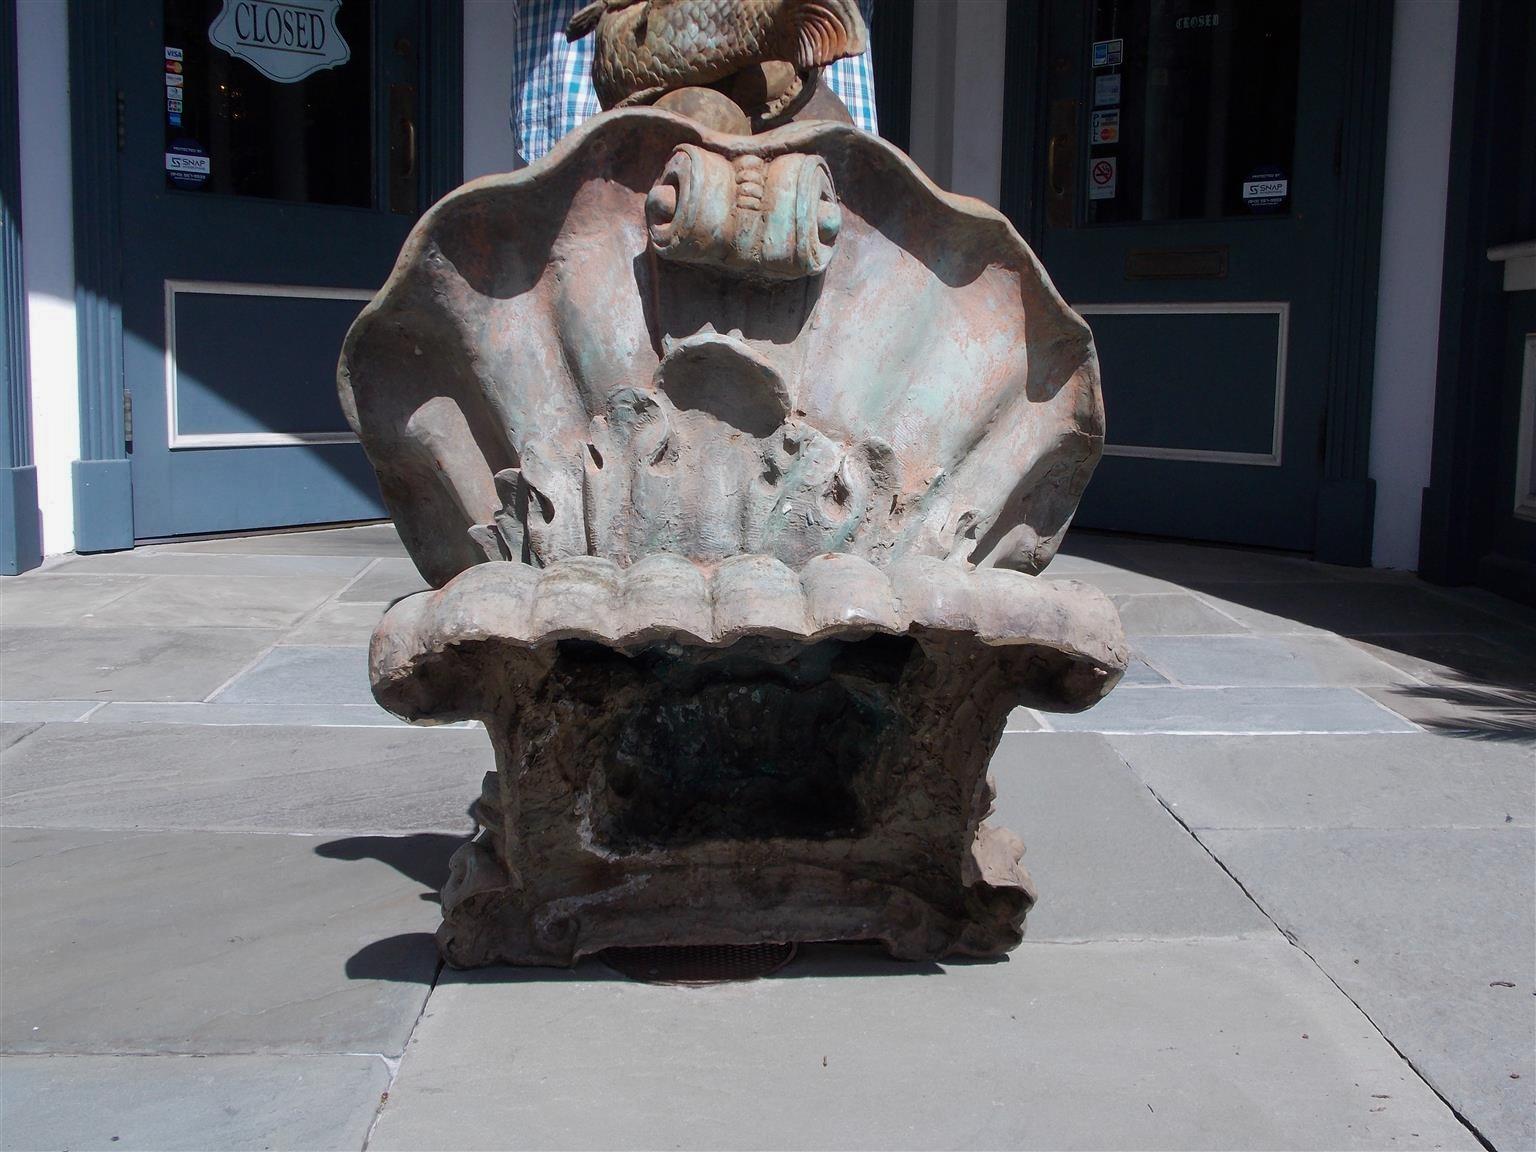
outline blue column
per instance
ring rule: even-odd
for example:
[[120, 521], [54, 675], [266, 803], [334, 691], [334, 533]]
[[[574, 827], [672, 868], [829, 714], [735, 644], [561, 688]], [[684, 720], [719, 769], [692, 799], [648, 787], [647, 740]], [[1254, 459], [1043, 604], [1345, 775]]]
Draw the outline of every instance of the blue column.
[[117, 0], [70, 0], [70, 57], [72, 180], [81, 436], [81, 455], [73, 467], [76, 549], [85, 552], [131, 548], [134, 540], [131, 471], [125, 440], [119, 159], [117, 132]]
[[41, 564], [41, 528], [32, 442], [27, 324], [27, 301], [22, 262], [22, 227], [20, 207], [19, 120], [15, 0], [0, 0], [0, 574], [13, 575]]

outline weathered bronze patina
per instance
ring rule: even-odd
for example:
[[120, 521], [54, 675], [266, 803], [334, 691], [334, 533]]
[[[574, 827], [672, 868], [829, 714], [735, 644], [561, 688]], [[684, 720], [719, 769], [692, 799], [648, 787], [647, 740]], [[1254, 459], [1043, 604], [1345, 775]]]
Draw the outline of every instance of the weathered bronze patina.
[[339, 390], [408, 549], [435, 589], [398, 602], [377, 628], [370, 657], [375, 695], [388, 709], [415, 721], [484, 720], [499, 763], [473, 808], [480, 832], [455, 855], [439, 939], [449, 963], [567, 964], [607, 946], [880, 939], [898, 956], [995, 955], [1015, 945], [1034, 894], [1014, 835], [989, 825], [988, 761], [1016, 704], [1071, 712], [1093, 705], [1120, 677], [1127, 658], [1116, 610], [1096, 589], [1036, 578], [1052, 557], [1102, 449], [1102, 411], [1092, 339], [1005, 218], [983, 204], [939, 190], [898, 150], [841, 122], [809, 118], [754, 135], [704, 125], [743, 125], [704, 91], [698, 117], [646, 106], [601, 114], [529, 169], [474, 181], [437, 204], [415, 228], [388, 283], [353, 326], [341, 361]]

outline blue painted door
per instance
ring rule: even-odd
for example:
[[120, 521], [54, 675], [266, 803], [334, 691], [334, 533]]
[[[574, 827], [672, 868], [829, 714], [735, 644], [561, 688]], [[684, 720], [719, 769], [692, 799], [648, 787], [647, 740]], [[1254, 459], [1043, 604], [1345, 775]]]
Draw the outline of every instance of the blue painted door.
[[385, 515], [372, 472], [342, 417], [334, 389], [335, 366], [344, 331], [384, 279], [426, 193], [416, 111], [424, 89], [421, 0], [149, 0], [121, 5], [119, 41], [125, 372], [131, 403], [135, 536], [143, 538], [364, 519]]
[[1340, 6], [1322, 0], [1054, 0], [1045, 6], [1045, 127], [1039, 175], [1044, 184], [1041, 256], [1060, 290], [1093, 327], [1101, 364], [1107, 420], [1107, 450], [1075, 521], [1085, 526], [1306, 550], [1313, 546], [1322, 457], [1337, 186], [1335, 151], [1345, 78], [1339, 64]]

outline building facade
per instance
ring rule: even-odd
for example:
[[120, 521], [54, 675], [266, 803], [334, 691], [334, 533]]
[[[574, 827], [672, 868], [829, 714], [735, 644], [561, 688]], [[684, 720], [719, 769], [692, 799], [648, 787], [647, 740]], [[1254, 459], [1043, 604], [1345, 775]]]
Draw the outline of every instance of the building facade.
[[[878, 0], [872, 35], [881, 128], [943, 186], [1001, 207], [1097, 334], [1109, 421], [1107, 452], [1076, 521], [1088, 527], [1280, 548], [1335, 562], [1396, 567], [1536, 598], [1536, 70], [1536, 4], [1509, 0]], [[22, 571], [49, 553], [127, 548], [137, 540], [368, 519], [383, 515], [372, 475], [337, 406], [331, 379], [342, 333], [386, 275], [412, 221], [461, 180], [517, 165], [507, 114], [516, 3], [500, 0], [0, 0], [4, 150], [4, 452], [0, 462], [0, 571]]]

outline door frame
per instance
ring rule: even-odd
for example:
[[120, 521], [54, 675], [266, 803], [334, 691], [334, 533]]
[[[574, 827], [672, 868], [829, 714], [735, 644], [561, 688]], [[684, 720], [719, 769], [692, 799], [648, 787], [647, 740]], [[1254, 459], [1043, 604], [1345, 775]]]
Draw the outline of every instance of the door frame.
[[1528, 115], [1529, 79], [1526, 56], [1536, 35], [1526, 0], [1498, 0], [1459, 6], [1430, 484], [1422, 493], [1419, 573], [1434, 584], [1476, 584], [1536, 605], [1536, 522], [1516, 520], [1502, 464], [1500, 438], [1520, 412], [1509, 402], [1507, 373], [1520, 370], [1519, 360], [1508, 342], [1512, 326], [1522, 333], [1536, 328], [1536, 301], [1529, 292], [1506, 293], [1502, 265], [1488, 259], [1490, 246], [1532, 238], [1533, 214], [1528, 206], [1536, 179], [1528, 162], [1519, 162], [1536, 143], [1536, 125]]
[[[74, 255], [81, 455], [72, 468], [76, 547], [78, 553], [130, 549], [135, 539], [125, 388], [121, 303], [123, 287], [119, 157], [122, 119], [116, 31], [122, 0], [68, 0]], [[427, 148], [424, 166], [428, 205], [462, 183], [463, 125], [463, 0], [427, 0], [422, 5], [421, 41], [424, 45], [426, 88], [419, 104]]]
[[[1369, 476], [1369, 448], [1392, 32], [1393, 0], [1354, 0], [1345, 6], [1346, 99], [1339, 115], [1335, 156], [1338, 233], [1334, 259], [1322, 286], [1329, 298], [1328, 352], [1321, 472], [1316, 513], [1315, 558], [1334, 563], [1368, 567], [1371, 561], [1375, 487]], [[1034, 248], [1041, 248], [1045, 227], [1045, 199], [1037, 175], [1045, 171], [1048, 66], [1048, 0], [1009, 0], [1007, 33], [1000, 207]]]

